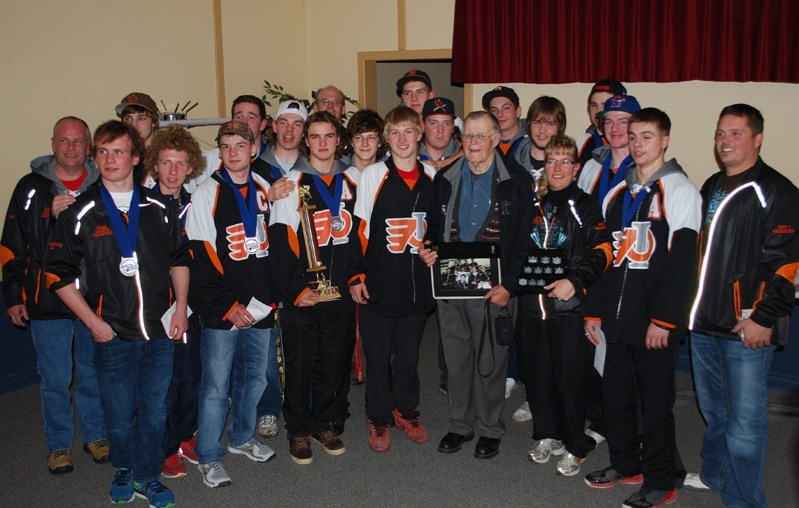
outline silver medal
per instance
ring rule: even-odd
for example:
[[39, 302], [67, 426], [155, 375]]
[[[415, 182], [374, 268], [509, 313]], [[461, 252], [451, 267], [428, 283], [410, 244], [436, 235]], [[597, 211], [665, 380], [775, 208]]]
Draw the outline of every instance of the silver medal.
[[122, 274], [127, 277], [133, 277], [138, 271], [139, 267], [138, 263], [136, 259], [132, 257], [123, 257], [120, 262], [119, 269]]
[[244, 242], [244, 247], [245, 251], [249, 254], [253, 254], [257, 252], [259, 247], [259, 241], [255, 238], [246, 238]]
[[332, 218], [331, 226], [334, 231], [339, 232], [343, 230], [344, 228], [344, 222], [341, 218], [340, 216], [336, 216]]

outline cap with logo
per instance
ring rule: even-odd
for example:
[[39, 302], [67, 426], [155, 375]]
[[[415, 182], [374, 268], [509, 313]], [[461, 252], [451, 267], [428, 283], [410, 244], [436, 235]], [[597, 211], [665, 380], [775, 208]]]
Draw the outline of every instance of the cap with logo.
[[432, 91], [432, 83], [428, 74], [421, 70], [411, 69], [402, 76], [396, 83], [396, 92], [398, 97], [402, 95], [403, 88], [406, 83], [414, 81], [418, 81], [426, 84], [426, 86]]
[[426, 100], [423, 106], [422, 117], [423, 119], [433, 115], [446, 115], [452, 117], [456, 116], [454, 104], [450, 99], [442, 97], [436, 97]]
[[130, 106], [138, 106], [145, 109], [153, 114], [158, 115], [159, 113], [156, 103], [149, 95], [139, 92], [132, 92], [127, 95], [121, 100], [120, 104], [116, 106], [115, 110], [118, 117], [122, 118], [124, 109]]
[[247, 140], [252, 144], [254, 140], [252, 133], [248, 124], [243, 122], [232, 120], [221, 125], [216, 136], [216, 142], [218, 143], [221, 137], [225, 135], [238, 135]]
[[635, 97], [630, 95], [615, 95], [604, 103], [604, 110], [596, 115], [601, 118], [608, 113], [613, 112], [623, 112], [632, 114], [640, 110], [641, 106]]

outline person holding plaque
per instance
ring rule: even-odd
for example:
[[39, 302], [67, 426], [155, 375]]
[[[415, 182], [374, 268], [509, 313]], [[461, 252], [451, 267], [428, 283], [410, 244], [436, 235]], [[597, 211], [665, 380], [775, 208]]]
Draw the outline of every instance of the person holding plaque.
[[556, 135], [545, 147], [544, 172], [538, 181], [533, 220], [527, 238], [530, 249], [519, 282], [520, 291], [528, 290], [520, 298], [519, 336], [524, 342], [527, 393], [533, 417], [535, 444], [528, 454], [530, 460], [537, 463], [546, 463], [552, 455], [563, 455], [556, 467], [556, 473], [566, 476], [576, 475], [589, 452], [595, 447], [595, 441], [585, 433], [587, 384], [592, 367], [592, 348], [584, 339], [582, 318], [584, 291], [600, 277], [611, 259], [610, 239], [598, 203], [577, 187], [575, 180], [579, 167], [576, 145], [570, 137]]
[[353, 215], [359, 171], [355, 168], [348, 169], [336, 160], [340, 143], [337, 118], [327, 112], [317, 112], [308, 117], [304, 129], [304, 141], [309, 151], [309, 168], [289, 171], [289, 180], [297, 184], [291, 196], [274, 202], [269, 230], [275, 287], [284, 306], [280, 314], [286, 375], [283, 410], [292, 461], [301, 465], [310, 464], [312, 460], [311, 440], [317, 441], [328, 455], [338, 456], [346, 452], [343, 442], [334, 431], [333, 424], [340, 415], [340, 388], [348, 385], [355, 335], [354, 305], [348, 293], [338, 290], [347, 285], [347, 267], [351, 249], [350, 234], [353, 228]]

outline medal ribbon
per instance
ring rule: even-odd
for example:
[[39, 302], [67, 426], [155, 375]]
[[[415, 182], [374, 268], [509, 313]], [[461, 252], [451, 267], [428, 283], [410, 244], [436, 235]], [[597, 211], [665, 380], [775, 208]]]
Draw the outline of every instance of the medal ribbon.
[[340, 205], [343, 186], [343, 173], [334, 174], [334, 189], [332, 195], [322, 179], [316, 175], [311, 175], [317, 190], [330, 211], [333, 218], [339, 217], [340, 211]]
[[612, 173], [610, 167], [612, 156], [609, 153], [603, 162], [600, 177], [600, 186], [598, 198], [601, 206], [608, 192], [623, 180], [628, 167], [632, 163], [632, 159], [630, 155], [625, 157], [619, 166], [616, 173], [611, 177]]
[[626, 228], [630, 226], [634, 216], [640, 207], [647, 194], [651, 191], [647, 186], [646, 188], [640, 190], [633, 199], [630, 189], [626, 189], [623, 196], [622, 219], [622, 228]]
[[256, 191], [251, 171], [248, 175], [248, 203], [245, 203], [244, 198], [239, 190], [238, 186], [232, 181], [226, 169], [220, 171], [222, 177], [232, 188], [233, 192], [245, 232], [245, 238], [256, 238], [256, 224], [257, 216]]
[[592, 132], [592, 137], [594, 141], [594, 147], [595, 149], [603, 146], [604, 144], [604, 139], [597, 129], [593, 127]]
[[119, 214], [119, 211], [110, 193], [102, 183], [100, 185], [100, 194], [104, 204], [108, 212], [112, 230], [123, 258], [132, 258], [135, 252], [137, 240], [137, 235], [140, 211], [139, 208], [139, 198], [140, 194], [138, 185], [133, 185], [133, 192], [130, 205], [128, 212], [128, 224], [126, 228]]

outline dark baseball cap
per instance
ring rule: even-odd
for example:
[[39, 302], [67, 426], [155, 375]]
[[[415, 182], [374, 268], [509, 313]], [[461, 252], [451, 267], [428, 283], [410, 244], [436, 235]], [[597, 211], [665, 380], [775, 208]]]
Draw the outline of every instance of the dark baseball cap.
[[424, 71], [415, 69], [411, 69], [402, 76], [396, 83], [397, 91], [396, 89], [397, 96], [401, 96], [404, 85], [409, 82], [414, 81], [424, 82], [431, 91], [432, 89], [432, 84], [429, 75]]
[[498, 86], [483, 95], [482, 102], [483, 109], [487, 111], [490, 109], [490, 102], [497, 97], [503, 97], [509, 100], [518, 108], [520, 103], [518, 95], [512, 88], [503, 86]]
[[590, 94], [591, 95], [597, 92], [602, 92], [609, 93], [613, 95], [626, 95], [627, 91], [622, 83], [612, 78], [603, 78], [595, 83], [592, 88]]
[[614, 95], [613, 97], [607, 100], [604, 104], [604, 110], [596, 115], [601, 118], [606, 114], [610, 112], [623, 112], [632, 114], [640, 110], [641, 106], [635, 97], [630, 95]]
[[233, 120], [225, 123], [220, 126], [218, 133], [216, 137], [216, 142], [219, 143], [220, 138], [225, 135], [238, 135], [247, 140], [252, 144], [254, 141], [253, 135], [248, 124], [246, 123]]
[[445, 115], [453, 117], [456, 116], [454, 104], [450, 99], [442, 97], [436, 97], [426, 100], [423, 106], [422, 117], [423, 119], [433, 115]]
[[127, 95], [121, 100], [120, 104], [116, 106], [115, 110], [118, 117], [122, 118], [124, 109], [130, 106], [138, 106], [145, 109], [151, 113], [156, 115], [160, 114], [155, 102], [149, 95], [139, 92], [132, 92]]

